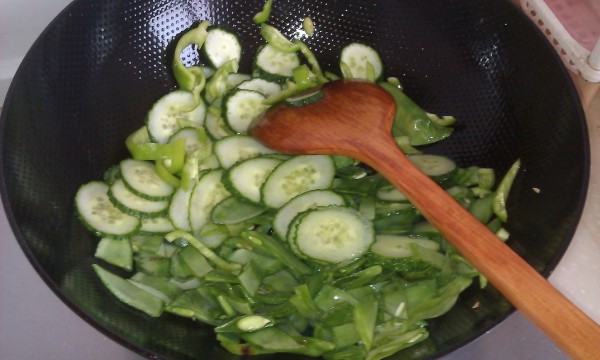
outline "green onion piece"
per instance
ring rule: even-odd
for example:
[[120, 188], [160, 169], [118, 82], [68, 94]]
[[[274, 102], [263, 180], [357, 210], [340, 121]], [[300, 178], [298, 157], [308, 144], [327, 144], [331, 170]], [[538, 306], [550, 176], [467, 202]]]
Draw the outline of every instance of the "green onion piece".
[[270, 13], [272, 4], [272, 0], [267, 0], [263, 6], [262, 10], [256, 14], [253, 18], [253, 21], [257, 24], [261, 24], [268, 20]]

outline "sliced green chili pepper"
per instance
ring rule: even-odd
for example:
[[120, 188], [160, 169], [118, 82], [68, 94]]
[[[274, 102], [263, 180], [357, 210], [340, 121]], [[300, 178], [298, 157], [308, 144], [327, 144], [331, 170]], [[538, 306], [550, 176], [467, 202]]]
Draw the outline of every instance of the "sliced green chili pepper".
[[506, 202], [511, 188], [514, 180], [520, 168], [521, 162], [519, 158], [511, 167], [499, 184], [494, 196], [493, 210], [496, 215], [501, 221], [506, 222], [508, 217], [506, 206]]
[[223, 96], [228, 90], [227, 83], [227, 79], [229, 74], [238, 72], [239, 64], [237, 59], [234, 59], [227, 62], [220, 66], [209, 80], [206, 85], [205, 97], [208, 102], [211, 103], [215, 100]]
[[189, 91], [193, 91], [195, 88], [199, 95], [199, 92], [205, 81], [205, 76], [200, 67], [186, 67], [180, 56], [182, 51], [189, 45], [194, 44], [199, 48], [201, 48], [205, 41], [207, 36], [207, 29], [209, 22], [205, 20], [200, 23], [196, 28], [186, 32], [176, 44], [175, 53], [173, 64], [173, 73], [178, 84], [181, 89]]
[[439, 141], [448, 137], [452, 133], [453, 129], [445, 126], [441, 126], [431, 120], [425, 111], [415, 103], [395, 85], [385, 82], [378, 84], [391, 94], [394, 99], [396, 106], [396, 112], [392, 127], [392, 132], [393, 136], [400, 136], [404, 135], [409, 137], [410, 144], [414, 146], [429, 144]]
[[256, 14], [253, 18], [253, 21], [257, 24], [261, 24], [268, 20], [270, 13], [272, 4], [272, 0], [267, 0], [263, 6], [262, 10]]
[[174, 187], [179, 187], [181, 183], [180, 179], [172, 174], [163, 164], [163, 160], [157, 160], [155, 163], [155, 170], [160, 178], [164, 181], [170, 185]]
[[300, 50], [300, 46], [298, 43], [294, 43], [287, 39], [279, 30], [272, 26], [262, 22], [260, 29], [261, 35], [270, 45], [283, 52], [291, 53]]

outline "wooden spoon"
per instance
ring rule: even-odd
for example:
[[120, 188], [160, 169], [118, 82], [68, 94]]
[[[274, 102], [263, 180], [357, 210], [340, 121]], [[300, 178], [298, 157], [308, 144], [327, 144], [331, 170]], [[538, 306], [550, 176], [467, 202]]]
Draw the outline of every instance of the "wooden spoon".
[[395, 110], [394, 100], [384, 89], [370, 82], [341, 80], [328, 83], [322, 86], [324, 97], [319, 101], [299, 107], [293, 107], [282, 104], [273, 107], [250, 125], [249, 133], [268, 147], [287, 153], [300, 154], [333, 154], [344, 155], [360, 160], [375, 169], [399, 189], [466, 259], [470, 261], [509, 301], [543, 331], [566, 353], [576, 359], [600, 359], [600, 326], [580, 310], [507, 246], [499, 238], [454, 200], [449, 194], [423, 173], [401, 152], [391, 136], [391, 126]]

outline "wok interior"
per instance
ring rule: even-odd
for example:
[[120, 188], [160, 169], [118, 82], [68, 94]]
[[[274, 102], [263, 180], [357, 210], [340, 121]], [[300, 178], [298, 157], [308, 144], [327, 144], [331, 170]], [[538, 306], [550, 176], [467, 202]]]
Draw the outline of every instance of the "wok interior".
[[[124, 137], [143, 124], [145, 114], [153, 102], [175, 86], [169, 70], [173, 38], [202, 18], [236, 29], [245, 45], [240, 71], [250, 72], [251, 59], [261, 39], [256, 25], [251, 22], [252, 15], [262, 8], [262, 1], [130, 1], [104, 0], [100, 1], [75, 1], [46, 31], [31, 50], [15, 78], [3, 112], [2, 154], [3, 196], [13, 228], [23, 248], [49, 285], [78, 313], [113, 338], [139, 352], [175, 358], [236, 359], [216, 344], [212, 328], [167, 314], [155, 320], [125, 306], [104, 289], [90, 267], [97, 239], [82, 227], [73, 212], [73, 195], [80, 184], [101, 177], [105, 169], [126, 156]], [[422, 149], [427, 152], [448, 154], [462, 166], [475, 165], [493, 167], [500, 175], [519, 157], [524, 167], [511, 193], [509, 204], [510, 245], [539, 271], [547, 273], [554, 267], [574, 232], [584, 201], [589, 163], [585, 122], [574, 91], [556, 55], [531, 23], [509, 3], [495, 0], [347, 1], [307, 1], [275, 0], [270, 22], [289, 37], [300, 37], [314, 50], [326, 70], [337, 72], [338, 52], [345, 43], [357, 41], [373, 45], [381, 52], [386, 76], [398, 76], [406, 92], [427, 111], [457, 117], [455, 135], [439, 144]], [[482, 290], [475, 285], [462, 294], [457, 305], [445, 316], [430, 322], [431, 338], [417, 346], [395, 355], [392, 359], [435, 357], [466, 343], [506, 317], [512, 307], [490, 286]], [[309, 38], [301, 34], [301, 22], [306, 15], [313, 19], [317, 34]], [[199, 61], [192, 48], [184, 54], [188, 63]]]

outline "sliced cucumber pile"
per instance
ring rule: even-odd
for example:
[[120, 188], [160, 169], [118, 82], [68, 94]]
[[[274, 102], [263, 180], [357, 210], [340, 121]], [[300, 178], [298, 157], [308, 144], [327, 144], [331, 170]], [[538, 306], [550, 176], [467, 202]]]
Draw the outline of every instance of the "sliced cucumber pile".
[[[106, 171], [102, 181], [94, 180], [82, 185], [75, 196], [75, 206], [82, 223], [100, 238], [93, 268], [108, 291], [123, 302], [154, 318], [166, 312], [215, 326], [215, 338], [231, 353], [241, 355], [287, 352], [328, 359], [381, 359], [428, 338], [427, 319], [442, 315], [454, 305], [459, 294], [478, 277], [483, 286], [486, 280], [427, 222], [400, 191], [367, 166], [344, 156], [279, 154], [247, 135], [249, 124], [272, 104], [283, 102], [289, 106], [303, 106], [324, 97], [315, 87], [331, 79], [348, 78], [381, 81], [385, 72], [378, 52], [366, 44], [350, 43], [340, 52], [340, 75], [322, 71], [317, 58], [303, 41], [289, 39], [268, 23], [271, 0], [254, 18], [264, 41], [257, 50], [248, 73], [237, 71], [245, 52], [234, 30], [204, 21], [184, 34], [177, 43], [172, 69], [179, 88], [163, 96], [149, 109], [144, 125], [128, 137], [125, 142], [131, 156]], [[475, 166], [461, 167], [446, 156], [422, 153], [414, 147], [439, 141], [451, 134], [450, 117], [439, 118], [422, 110], [403, 93], [395, 77], [379, 83], [395, 98], [397, 109], [392, 131], [415, 164], [503, 239], [509, 235], [502, 225], [507, 218], [506, 202], [520, 163], [515, 164], [495, 189], [495, 170]], [[185, 67], [178, 55], [191, 43], [198, 51], [203, 63]], [[307, 17], [303, 22], [307, 33], [317, 34], [319, 25]], [[109, 271], [107, 267], [121, 267], [131, 275], [123, 277]]]

